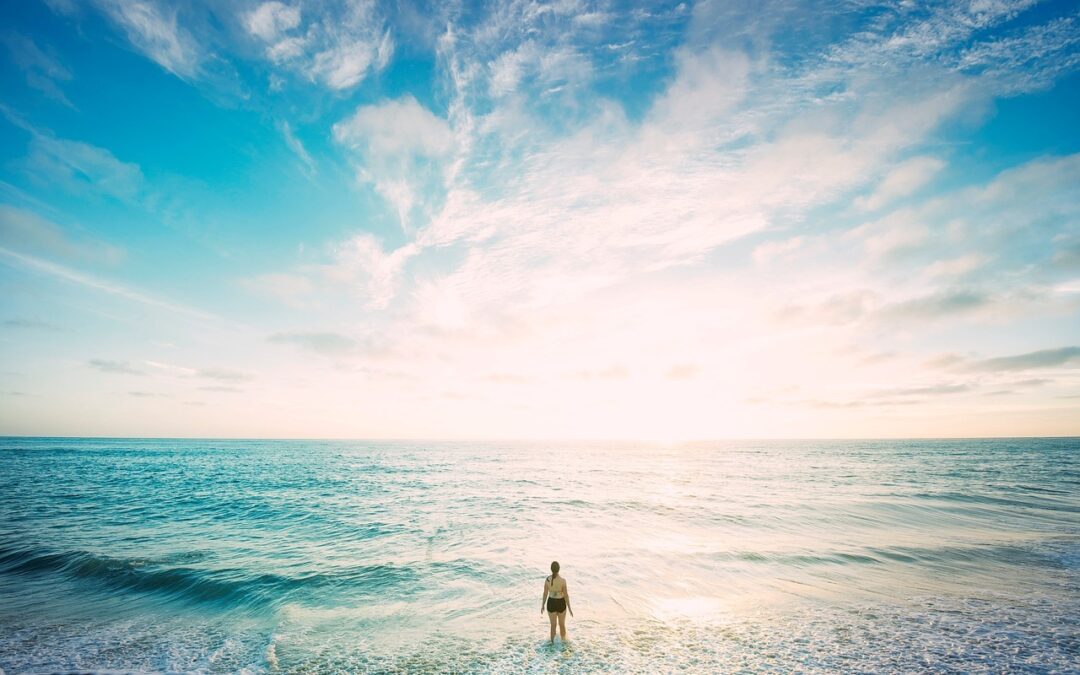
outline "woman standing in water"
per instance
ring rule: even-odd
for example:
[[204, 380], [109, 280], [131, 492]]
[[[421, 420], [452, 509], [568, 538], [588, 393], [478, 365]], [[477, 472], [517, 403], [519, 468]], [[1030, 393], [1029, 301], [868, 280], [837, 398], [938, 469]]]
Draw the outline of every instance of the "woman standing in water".
[[556, 622], [558, 622], [561, 640], [566, 641], [565, 616], [567, 611], [573, 616], [565, 579], [558, 574], [560, 567], [558, 561], [552, 561], [550, 568], [552, 573], [545, 581], [542, 599], [541, 614], [546, 609], [548, 613], [550, 622], [550, 643], [554, 642], [556, 627]]

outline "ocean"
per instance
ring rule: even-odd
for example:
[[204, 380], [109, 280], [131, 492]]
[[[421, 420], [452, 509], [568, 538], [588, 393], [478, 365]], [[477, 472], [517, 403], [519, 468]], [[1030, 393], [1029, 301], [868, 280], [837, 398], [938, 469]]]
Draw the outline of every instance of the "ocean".
[[[691, 444], [176, 440], [0, 438], [0, 668], [3, 672], [572, 673], [763, 672], [1080, 672], [1080, 439], [732, 441]], [[548, 646], [548, 618], [539, 612], [543, 585], [551, 560], [560, 561], [576, 617], [568, 619], [569, 640]]]

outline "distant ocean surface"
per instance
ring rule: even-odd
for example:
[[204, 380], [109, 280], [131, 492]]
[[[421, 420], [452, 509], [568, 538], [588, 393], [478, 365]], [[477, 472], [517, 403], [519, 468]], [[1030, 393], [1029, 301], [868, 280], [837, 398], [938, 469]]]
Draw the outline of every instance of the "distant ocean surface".
[[[0, 439], [0, 669], [9, 673], [70, 671], [583, 673], [734, 672], [1080, 672], [1080, 440], [848, 441], [738, 441], [667, 446], [623, 443], [524, 443], [46, 439]], [[543, 581], [553, 558], [561, 562], [575, 612], [567, 645], [547, 646], [548, 620], [539, 613]]]

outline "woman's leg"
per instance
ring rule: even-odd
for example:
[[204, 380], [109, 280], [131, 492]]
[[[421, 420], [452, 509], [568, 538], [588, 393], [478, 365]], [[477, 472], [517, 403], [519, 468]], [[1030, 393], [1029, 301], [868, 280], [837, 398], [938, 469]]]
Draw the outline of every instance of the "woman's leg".
[[[558, 614], [558, 621], [560, 632], [561, 639], [565, 641], [566, 637], [566, 629], [565, 622], [566, 610]], [[554, 625], [552, 628], [552, 634], [554, 634]]]
[[556, 614], [552, 612], [548, 612], [550, 623], [550, 631], [549, 642], [553, 643], [555, 635], [557, 618]]

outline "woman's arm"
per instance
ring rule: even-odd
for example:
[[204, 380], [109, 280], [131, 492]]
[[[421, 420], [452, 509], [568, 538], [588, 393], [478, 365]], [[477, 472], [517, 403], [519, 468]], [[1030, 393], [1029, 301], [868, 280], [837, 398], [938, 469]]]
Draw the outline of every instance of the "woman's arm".
[[546, 601], [549, 592], [550, 582], [547, 580], [545, 580], [541, 603], [541, 613], [542, 615], [545, 609]]
[[573, 612], [571, 608], [570, 601], [570, 597], [567, 586], [565, 580], [564, 581], [563, 597], [565, 598], [567, 610], [571, 616], [573, 616]]

